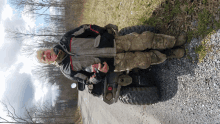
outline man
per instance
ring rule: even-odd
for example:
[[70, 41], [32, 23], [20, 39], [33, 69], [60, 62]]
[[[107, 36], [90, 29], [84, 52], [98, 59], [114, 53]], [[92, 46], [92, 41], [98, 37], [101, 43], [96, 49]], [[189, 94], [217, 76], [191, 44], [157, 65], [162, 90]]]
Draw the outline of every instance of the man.
[[42, 50], [37, 50], [37, 56], [40, 62], [47, 63], [47, 64], [56, 63], [60, 66], [61, 71], [68, 79], [75, 80], [81, 83], [88, 84], [89, 81], [95, 84], [100, 82], [101, 80], [107, 73], [112, 71], [117, 72], [131, 70], [134, 68], [146, 69], [151, 65], [158, 64], [164, 62], [168, 58], [179, 58], [183, 57], [185, 52], [183, 48], [178, 48], [173, 50], [169, 50], [168, 54], [164, 54], [159, 51], [162, 50], [180, 46], [186, 42], [186, 36], [182, 35], [176, 39], [175, 37], [161, 34], [157, 34], [147, 31], [146, 31], [141, 34], [133, 33], [126, 35], [122, 36], [118, 36], [117, 33], [118, 27], [114, 25], [109, 24], [104, 27], [100, 27], [96, 25], [85, 24], [81, 26], [68, 32], [63, 36], [58, 45], [54, 46], [52, 49]]

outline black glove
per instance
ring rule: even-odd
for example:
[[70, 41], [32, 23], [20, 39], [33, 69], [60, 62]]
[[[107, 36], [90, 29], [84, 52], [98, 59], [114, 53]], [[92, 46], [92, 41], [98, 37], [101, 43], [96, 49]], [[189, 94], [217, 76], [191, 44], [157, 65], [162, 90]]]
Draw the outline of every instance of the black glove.
[[109, 29], [115, 29], [113, 30], [118, 31], [118, 26], [111, 24], [106, 25], [104, 28]]
[[97, 71], [97, 73], [95, 73], [97, 79], [101, 80], [104, 79], [104, 78], [106, 75], [107, 74], [100, 71]]
[[90, 76], [89, 82], [94, 83], [92, 84], [96, 84], [100, 82], [105, 78], [106, 74], [102, 72], [100, 72], [100, 71], [96, 69], [96, 72], [98, 73], [94, 73], [94, 74], [91, 78]]
[[108, 33], [114, 35], [118, 35], [118, 26], [111, 24], [109, 24], [104, 27], [107, 31]]

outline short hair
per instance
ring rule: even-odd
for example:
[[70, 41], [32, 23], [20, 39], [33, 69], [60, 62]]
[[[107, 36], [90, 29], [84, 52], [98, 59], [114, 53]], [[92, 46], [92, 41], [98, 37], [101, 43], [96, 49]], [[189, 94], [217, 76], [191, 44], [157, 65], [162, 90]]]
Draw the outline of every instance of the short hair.
[[39, 62], [41, 63], [48, 64], [47, 62], [42, 60], [42, 53], [47, 50], [49, 50], [49, 48], [43, 48], [39, 49], [36, 51], [37, 55], [36, 56]]

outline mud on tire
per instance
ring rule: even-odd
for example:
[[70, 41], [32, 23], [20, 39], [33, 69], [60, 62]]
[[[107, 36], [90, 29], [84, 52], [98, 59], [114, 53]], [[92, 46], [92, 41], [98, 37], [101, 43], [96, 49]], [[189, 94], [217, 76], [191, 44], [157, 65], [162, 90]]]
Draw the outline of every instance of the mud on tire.
[[139, 33], [140, 34], [145, 31], [149, 31], [155, 33], [160, 33], [158, 32], [160, 31], [155, 28], [151, 26], [141, 25], [138, 25], [134, 26], [126, 27], [122, 29], [119, 31], [119, 35], [121, 36], [132, 33], [133, 32]]
[[153, 104], [159, 102], [159, 98], [158, 89], [157, 87], [123, 87], [121, 90], [119, 98], [119, 101], [123, 102], [122, 103], [134, 105], [148, 105]]

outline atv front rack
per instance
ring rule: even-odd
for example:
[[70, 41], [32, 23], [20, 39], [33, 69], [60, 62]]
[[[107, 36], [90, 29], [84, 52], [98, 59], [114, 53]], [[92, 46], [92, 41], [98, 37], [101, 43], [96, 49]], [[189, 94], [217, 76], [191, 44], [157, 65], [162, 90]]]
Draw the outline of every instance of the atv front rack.
[[115, 101], [116, 103], [118, 99], [120, 94], [121, 85], [116, 84], [118, 83], [113, 83], [111, 84], [107, 82], [107, 78], [105, 78], [104, 85], [104, 86], [103, 101], [110, 105], [111, 104], [115, 103]]

